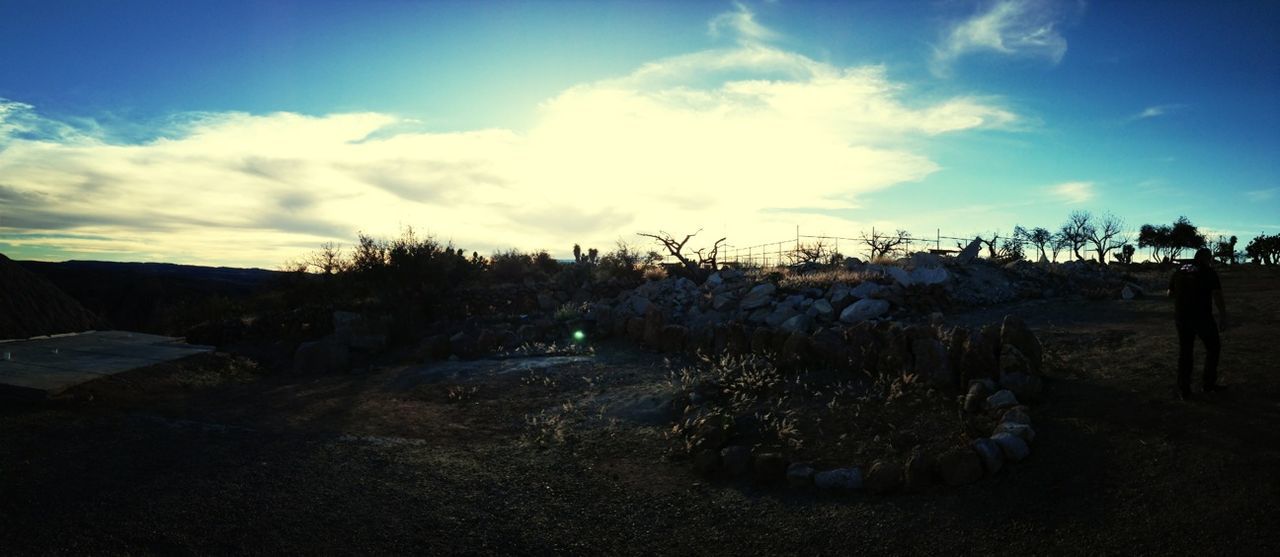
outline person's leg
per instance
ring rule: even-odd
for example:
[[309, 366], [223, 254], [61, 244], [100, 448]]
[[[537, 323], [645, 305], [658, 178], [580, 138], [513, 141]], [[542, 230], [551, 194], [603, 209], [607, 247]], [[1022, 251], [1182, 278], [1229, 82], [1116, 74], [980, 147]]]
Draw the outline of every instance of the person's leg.
[[1190, 395], [1190, 384], [1191, 370], [1193, 363], [1193, 354], [1196, 332], [1192, 324], [1178, 319], [1176, 325], [1179, 343], [1177, 384], [1179, 391], [1184, 397]]
[[1198, 333], [1204, 343], [1206, 350], [1206, 355], [1203, 372], [1203, 384], [1206, 391], [1214, 390], [1217, 385], [1217, 370], [1219, 361], [1221, 344], [1217, 325], [1214, 318], [1210, 317], [1198, 323]]

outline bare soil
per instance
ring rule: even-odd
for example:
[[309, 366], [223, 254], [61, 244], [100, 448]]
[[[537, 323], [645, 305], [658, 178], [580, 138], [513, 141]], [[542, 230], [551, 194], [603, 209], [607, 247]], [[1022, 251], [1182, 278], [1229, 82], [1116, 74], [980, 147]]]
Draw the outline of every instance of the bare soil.
[[1174, 386], [1176, 340], [1168, 301], [1157, 296], [1131, 301], [1038, 301], [947, 316], [954, 323], [990, 323], [1009, 313], [1020, 314], [1040, 335], [1052, 364], [1044, 401], [1033, 408], [1038, 438], [1031, 457], [975, 485], [885, 496], [831, 494], [699, 479], [685, 463], [669, 458], [668, 422], [654, 411], [669, 372], [661, 357], [620, 343], [600, 345], [595, 356], [541, 367], [537, 361], [380, 368], [363, 374], [300, 378], [265, 374], [245, 360], [209, 355], [92, 382], [49, 402], [0, 401], [0, 546], [5, 554], [98, 553], [322, 553], [851, 554], [1274, 554], [1280, 546], [1280, 380], [1275, 341], [1280, 337], [1280, 272], [1257, 268], [1221, 271], [1233, 327], [1225, 332], [1222, 371], [1231, 390], [1178, 402]]

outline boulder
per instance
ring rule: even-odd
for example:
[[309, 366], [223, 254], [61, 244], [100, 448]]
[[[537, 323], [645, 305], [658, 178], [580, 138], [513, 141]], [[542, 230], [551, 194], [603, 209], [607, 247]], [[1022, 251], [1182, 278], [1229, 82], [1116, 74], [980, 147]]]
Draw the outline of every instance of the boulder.
[[298, 375], [329, 374], [347, 371], [350, 366], [350, 353], [346, 344], [331, 336], [320, 340], [301, 343], [295, 352], [293, 362], [293, 372]]
[[923, 268], [917, 268], [910, 273], [911, 282], [915, 284], [926, 285], [942, 284], [950, 280], [950, 274], [945, 268], [937, 267], [927, 267]]
[[1000, 379], [1000, 386], [1004, 389], [1011, 391], [1019, 401], [1034, 401], [1038, 399], [1043, 389], [1043, 379], [1039, 376], [1018, 372], [1008, 373], [1002, 372]]
[[658, 346], [661, 351], [674, 353], [683, 351], [688, 341], [689, 333], [688, 329], [682, 325], [665, 325], [661, 332]]
[[742, 324], [734, 322], [729, 324], [726, 328], [726, 344], [725, 348], [728, 353], [732, 355], [743, 355], [751, 352], [751, 337], [747, 335], [747, 330]]
[[974, 238], [956, 257], [956, 261], [961, 264], [967, 264], [977, 257], [982, 247], [982, 240], [979, 238]]
[[781, 363], [788, 365], [799, 365], [809, 360], [810, 350], [810, 339], [803, 331], [796, 331], [788, 334], [780, 352]]
[[656, 347], [660, 346], [662, 331], [665, 325], [665, 318], [661, 310], [655, 305], [650, 305], [645, 312], [644, 319], [643, 341], [647, 346]]
[[841, 311], [858, 298], [852, 294], [850, 287], [838, 282], [837, 284], [832, 286], [830, 294], [827, 298], [831, 307], [835, 313]]
[[753, 287], [743, 298], [739, 304], [739, 308], [743, 310], [751, 310], [763, 307], [771, 302], [776, 289], [774, 285], [770, 283], [764, 283]]
[[889, 460], [877, 460], [869, 469], [866, 475], [864, 485], [869, 492], [879, 494], [888, 493], [902, 486], [904, 479], [904, 467], [900, 462]]
[[793, 463], [788, 466], [786, 473], [787, 484], [792, 487], [804, 487], [812, 485], [814, 481], [815, 471], [813, 467], [804, 463]]
[[1031, 374], [1040, 374], [1042, 370], [1043, 348], [1039, 340], [1021, 318], [1013, 315], [1008, 315], [1004, 319], [1000, 329], [1000, 344], [1014, 346], [1026, 358]]
[[750, 345], [751, 352], [758, 355], [768, 354], [774, 352], [773, 345], [773, 333], [768, 327], [757, 327], [752, 333]]
[[811, 308], [814, 317], [824, 322], [832, 320], [835, 316], [835, 309], [831, 302], [825, 299], [819, 299], [814, 301]]
[[1035, 437], [1035, 433], [1031, 426], [1027, 424], [1008, 422], [1000, 422], [994, 429], [992, 435], [993, 439], [997, 435], [1004, 433], [1012, 434], [1020, 438], [1028, 444], [1034, 441]]
[[972, 330], [967, 337], [961, 367], [961, 379], [966, 382], [977, 379], [994, 379], [998, 377], [999, 365], [998, 357], [999, 339], [990, 335], [985, 331]]
[[810, 337], [809, 348], [812, 359], [816, 362], [833, 369], [843, 369], [848, 366], [850, 349], [843, 336], [838, 330], [831, 328], [823, 328], [818, 330]]
[[983, 475], [983, 465], [981, 459], [975, 451], [968, 447], [960, 447], [949, 450], [940, 455], [937, 460], [937, 471], [947, 485], [956, 486], [965, 485], [979, 481]]
[[765, 320], [765, 324], [771, 327], [779, 327], [785, 322], [796, 316], [802, 316], [802, 314], [789, 304], [779, 304], [769, 316]]
[[820, 489], [837, 490], [855, 490], [863, 488], [863, 476], [860, 468], [853, 467], [851, 468], [841, 468], [819, 472], [814, 475], [814, 485]]
[[708, 288], [712, 288], [713, 289], [723, 284], [724, 280], [720, 272], [714, 272], [709, 275], [703, 284]]
[[1030, 450], [1025, 440], [1014, 434], [1007, 432], [999, 432], [991, 437], [991, 441], [995, 443], [1001, 450], [1005, 458], [1013, 462], [1020, 461], [1029, 456]]
[[989, 438], [982, 438], [972, 441], [971, 446], [974, 451], [980, 458], [984, 468], [988, 474], [995, 474], [1002, 468], [1004, 456], [1002, 451], [998, 445]]
[[712, 308], [718, 311], [727, 311], [733, 309], [736, 299], [731, 293], [725, 292], [714, 295], [712, 302]]
[[886, 269], [888, 275], [897, 283], [905, 287], [914, 284], [911, 274], [902, 268], [894, 266], [889, 266]]
[[645, 319], [641, 317], [632, 317], [626, 321], [626, 333], [627, 337], [634, 341], [638, 342], [644, 340], [645, 324]]
[[943, 263], [941, 258], [937, 255], [926, 252], [917, 252], [912, 255], [910, 259], [910, 263], [914, 269], [931, 268], [937, 268], [942, 267]]
[[1003, 423], [1006, 422], [1010, 423], [1030, 425], [1031, 423], [1031, 417], [1024, 407], [1016, 406], [1009, 409], [1002, 414], [999, 421]]
[[889, 287], [870, 281], [864, 281], [851, 289], [847, 292], [854, 298], [863, 299], [874, 297], [879, 295], [885, 291]]
[[725, 447], [720, 453], [721, 466], [725, 474], [730, 477], [741, 477], [746, 475], [750, 469], [751, 463], [751, 452], [748, 447], [737, 445]]
[[783, 331], [789, 333], [801, 332], [802, 333], [807, 332], [812, 325], [813, 319], [807, 315], [801, 314], [793, 316], [780, 324], [779, 328]]
[[996, 410], [1012, 407], [1018, 405], [1018, 401], [1012, 392], [1006, 389], [1002, 389], [988, 397], [986, 401], [986, 408]]
[[1001, 347], [999, 362], [1001, 375], [1012, 373], [1026, 374], [1030, 372], [1030, 366], [1028, 360], [1019, 349], [1011, 345], [1006, 344]]
[[862, 299], [846, 308], [841, 313], [840, 320], [845, 323], [852, 324], [879, 317], [888, 311], [890, 305], [887, 301], [872, 299]]
[[762, 453], [756, 455], [753, 464], [753, 475], [756, 482], [761, 483], [770, 483], [781, 480], [785, 477], [788, 467], [788, 463], [783, 455], [778, 453]]

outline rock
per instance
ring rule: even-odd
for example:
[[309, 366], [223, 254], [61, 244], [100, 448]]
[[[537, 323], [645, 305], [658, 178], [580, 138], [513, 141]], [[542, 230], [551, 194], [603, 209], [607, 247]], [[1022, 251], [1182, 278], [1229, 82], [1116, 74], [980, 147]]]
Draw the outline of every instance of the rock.
[[630, 299], [629, 303], [624, 306], [626, 308], [633, 314], [637, 316], [644, 316], [652, 302], [647, 297], [637, 294]]
[[738, 307], [743, 310], [753, 310], [764, 306], [770, 303], [777, 288], [772, 283], [764, 283], [753, 287], [741, 301]]
[[1027, 374], [1030, 370], [1030, 366], [1026, 357], [1015, 347], [1011, 345], [1005, 345], [1001, 347], [1000, 358], [1000, 369], [1001, 375], [1012, 373]]
[[712, 302], [712, 308], [718, 311], [727, 311], [733, 308], [735, 302], [735, 298], [732, 294], [725, 292], [714, 295]]
[[903, 286], [910, 286], [915, 283], [910, 274], [904, 269], [895, 266], [891, 266], [886, 269], [890, 277], [893, 278], [895, 282]]
[[769, 483], [783, 479], [788, 469], [788, 464], [784, 456], [778, 453], [762, 453], [755, 456], [753, 467], [753, 473], [755, 481], [759, 483]]
[[929, 487], [933, 482], [933, 475], [934, 459], [926, 453], [920, 450], [914, 450], [906, 463], [904, 474], [905, 488], [909, 491], [918, 491]]
[[787, 336], [780, 352], [781, 363], [788, 365], [799, 365], [805, 362], [809, 359], [810, 351], [810, 339], [803, 331], [796, 331]]
[[965, 485], [979, 481], [983, 475], [983, 467], [982, 460], [974, 450], [968, 447], [960, 447], [948, 451], [939, 456], [937, 460], [937, 471], [947, 485], [956, 486]]
[[889, 303], [883, 300], [869, 299], [862, 299], [846, 308], [841, 314], [840, 319], [843, 323], [852, 324], [875, 318], [881, 316], [889, 310]]
[[757, 327], [752, 333], [750, 344], [750, 348], [752, 353], [759, 355], [767, 354], [773, 352], [773, 333], [768, 327]]
[[814, 480], [815, 471], [813, 467], [804, 463], [793, 463], [788, 466], [786, 473], [787, 484], [792, 487], [804, 487], [812, 485]]
[[1020, 437], [1008, 432], [1001, 432], [993, 435], [991, 439], [1000, 449], [1007, 460], [1015, 462], [1020, 461], [1029, 456], [1030, 450], [1026, 442]]
[[918, 268], [912, 271], [910, 277], [914, 284], [928, 285], [941, 284], [947, 282], [950, 278], [950, 274], [945, 268], [937, 267], [927, 267], [923, 268]]
[[1027, 443], [1033, 442], [1036, 436], [1034, 431], [1030, 425], [1020, 423], [1008, 422], [1000, 422], [994, 429], [992, 435], [993, 439], [997, 435], [1004, 433], [1012, 434], [1020, 438]]
[[699, 474], [705, 476], [713, 475], [720, 468], [720, 457], [718, 452], [712, 449], [703, 449], [696, 452], [693, 457], [693, 466], [695, 471]]
[[1120, 298], [1124, 300], [1133, 300], [1137, 295], [1133, 289], [1126, 285], [1121, 290]]
[[804, 314], [796, 315], [780, 324], [780, 329], [788, 333], [802, 332], [807, 332], [812, 324], [813, 319]]
[[1004, 412], [1000, 418], [1000, 422], [1004, 423], [1004, 422], [1029, 425], [1031, 424], [1031, 418], [1028, 412], [1022, 407], [1016, 406]]
[[989, 409], [1000, 409], [1017, 406], [1019, 402], [1012, 392], [1006, 389], [1002, 389], [988, 397], [986, 401], [986, 407]]
[[769, 316], [765, 320], [765, 324], [771, 327], [779, 327], [785, 322], [794, 317], [803, 315], [793, 307], [787, 304], [779, 304]]
[[870, 281], [865, 281], [849, 290], [849, 294], [854, 297], [860, 299], [865, 299], [876, 296], [880, 294], [888, 288], [886, 286]]
[[659, 348], [661, 351], [674, 353], [683, 351], [688, 340], [689, 332], [686, 327], [679, 325], [665, 325], [662, 330], [660, 336]]
[[719, 272], [715, 272], [709, 275], [704, 283], [705, 286], [713, 289], [723, 284], [724, 280], [722, 276]]
[[946, 349], [940, 341], [932, 338], [924, 338], [913, 341], [911, 345], [913, 356], [913, 371], [917, 376], [935, 386], [948, 387], [954, 384], [951, 368]]
[[969, 381], [977, 379], [994, 379], [998, 377], [999, 365], [998, 357], [999, 339], [982, 331], [972, 330], [967, 338], [960, 371], [962, 381]]
[[751, 461], [751, 452], [748, 447], [737, 445], [723, 448], [720, 453], [721, 465], [726, 475], [730, 477], [738, 477], [745, 476], [750, 469]]
[[835, 315], [835, 309], [831, 302], [825, 299], [818, 299], [812, 303], [811, 309], [814, 313], [814, 317], [822, 321], [829, 321], [833, 319]]
[[988, 474], [995, 474], [1002, 468], [1004, 455], [1002, 451], [998, 445], [989, 438], [981, 438], [973, 441], [971, 446], [981, 459], [984, 468]]
[[347, 371], [350, 366], [350, 353], [346, 344], [333, 337], [327, 337], [320, 340], [301, 343], [295, 352], [293, 362], [293, 373], [299, 375], [322, 374], [329, 374]]
[[832, 287], [830, 295], [827, 298], [834, 312], [839, 312], [856, 300], [856, 296], [853, 295], [850, 288], [843, 284], [837, 284]]
[[819, 472], [814, 475], [814, 482], [815, 486], [821, 489], [830, 489], [856, 490], [863, 488], [863, 478], [861, 469], [855, 467], [850, 468], [841, 468]]
[[969, 264], [979, 253], [982, 246], [982, 240], [979, 238], [974, 238], [956, 257], [956, 261], [961, 264]]
[[751, 337], [747, 335], [747, 330], [742, 324], [734, 322], [729, 324], [726, 328], [726, 351], [732, 355], [743, 355], [751, 352]]
[[644, 337], [645, 327], [645, 319], [640, 317], [632, 317], [626, 321], [626, 333], [627, 337], [634, 341], [642, 341]]
[[879, 460], [872, 464], [865, 477], [865, 488], [872, 493], [881, 494], [890, 492], [898, 488], [903, 484], [904, 469], [902, 464], [896, 461], [886, 460]]
[[1008, 315], [1004, 319], [1000, 329], [1000, 343], [1004, 345], [1010, 345], [1016, 348], [1026, 358], [1031, 374], [1041, 374], [1043, 355], [1043, 347], [1038, 339], [1027, 325], [1018, 316]]
[[645, 313], [644, 319], [643, 342], [647, 345], [653, 347], [659, 347], [662, 339], [662, 331], [665, 325], [665, 318], [661, 310], [655, 305], [650, 305]]

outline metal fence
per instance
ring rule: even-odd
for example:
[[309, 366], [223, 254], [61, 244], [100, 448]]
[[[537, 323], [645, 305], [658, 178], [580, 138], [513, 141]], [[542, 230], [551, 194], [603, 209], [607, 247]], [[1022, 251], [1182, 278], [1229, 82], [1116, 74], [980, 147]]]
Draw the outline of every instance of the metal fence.
[[[844, 256], [869, 257], [870, 248], [864, 238], [821, 235], [805, 235], [797, 228], [795, 238], [747, 246], [722, 244], [718, 257], [718, 263], [754, 267], [768, 267], [792, 265], [805, 261], [815, 261], [828, 260], [837, 254]], [[944, 236], [938, 228], [931, 237], [907, 234], [902, 243], [891, 249], [890, 256], [897, 256], [922, 251], [931, 251], [937, 253], [948, 253], [955, 252], [972, 241], [974, 237], [962, 237]], [[873, 228], [869, 237], [874, 237], [878, 232]], [[895, 231], [889, 235], [896, 238]]]

